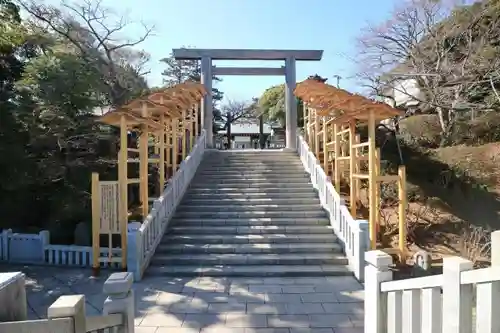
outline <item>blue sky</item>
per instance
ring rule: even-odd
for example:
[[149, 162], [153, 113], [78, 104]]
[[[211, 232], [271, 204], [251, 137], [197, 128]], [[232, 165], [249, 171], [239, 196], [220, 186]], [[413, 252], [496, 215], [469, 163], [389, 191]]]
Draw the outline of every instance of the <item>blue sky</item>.
[[[317, 73], [328, 78], [331, 83], [336, 81], [331, 77], [336, 74], [346, 78], [354, 74], [356, 67], [345, 55], [353, 55], [355, 48], [355, 39], [368, 21], [377, 22], [387, 19], [396, 0], [267, 0], [108, 0], [103, 2], [109, 7], [114, 7], [115, 11], [125, 13], [134, 21], [142, 21], [155, 27], [155, 34], [141, 45], [151, 56], [149, 81], [150, 85], [160, 85], [162, 81], [161, 73], [165, 66], [158, 61], [170, 53], [172, 48], [184, 46], [193, 46], [199, 48], [252, 48], [275, 49], [324, 49], [323, 61], [318, 62], [298, 62], [297, 67], [297, 81], [301, 80], [312, 74]], [[226, 76], [218, 86], [225, 94], [226, 99], [248, 99], [254, 96], [258, 97], [269, 86], [285, 82], [283, 77], [237, 76]], [[251, 66], [274, 67], [282, 66], [282, 62], [219, 61], [214, 64], [220, 66], [247, 67]], [[357, 91], [354, 80], [342, 79], [341, 86], [347, 89]], [[131, 27], [127, 33], [132, 35], [141, 30]], [[52, 4], [58, 0], [49, 0]]]

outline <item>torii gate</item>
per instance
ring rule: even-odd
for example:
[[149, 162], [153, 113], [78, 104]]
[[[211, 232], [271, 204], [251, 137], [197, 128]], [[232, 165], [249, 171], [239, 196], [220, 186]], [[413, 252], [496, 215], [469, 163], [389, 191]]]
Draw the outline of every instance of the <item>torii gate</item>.
[[[212, 121], [213, 117], [212, 90], [212, 77], [219, 75], [285, 75], [285, 103], [286, 125], [286, 148], [290, 150], [296, 150], [297, 114], [297, 106], [296, 99], [293, 93], [296, 85], [296, 61], [318, 61], [322, 59], [323, 50], [270, 50], [248, 49], [190, 49], [182, 48], [180, 49], [173, 49], [173, 55], [176, 60], [201, 60], [201, 82], [209, 93], [205, 95], [201, 104], [202, 116], [202, 128], [205, 129], [207, 137], [207, 146], [213, 148], [213, 136]], [[212, 65], [212, 60], [284, 60], [285, 65], [278, 68], [240, 67], [217, 67]]]

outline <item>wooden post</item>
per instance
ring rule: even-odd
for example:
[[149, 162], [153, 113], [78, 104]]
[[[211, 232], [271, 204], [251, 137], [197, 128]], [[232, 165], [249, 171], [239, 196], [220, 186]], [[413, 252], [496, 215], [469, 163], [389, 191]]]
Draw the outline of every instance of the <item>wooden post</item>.
[[377, 236], [378, 235], [380, 228], [380, 220], [381, 198], [381, 182], [378, 181], [378, 176], [382, 175], [381, 174], [381, 152], [379, 147], [375, 151], [375, 175], [377, 178], [377, 180], [374, 185], [375, 187], [375, 194], [376, 198], [374, 210], [375, 210], [374, 216]]
[[128, 139], [127, 130], [127, 122], [123, 114], [120, 119], [120, 146], [118, 164], [118, 173], [119, 205], [119, 222], [121, 238], [122, 262], [122, 268], [126, 270], [127, 260], [127, 235], [128, 213], [128, 192], [127, 194], [128, 186], [128, 160], [127, 143]]
[[356, 124], [354, 119], [349, 124], [349, 150], [350, 158], [349, 165], [350, 199], [350, 206], [351, 216], [356, 220], [357, 212], [357, 203], [356, 182], [356, 178], [353, 176], [356, 172], [356, 148], [352, 148], [355, 143], [356, 134], [355, 133], [355, 128]]
[[199, 124], [198, 120], [199, 110], [199, 104], [195, 105], [194, 114], [194, 123], [195, 127], [194, 128], [196, 137], [200, 136], [199, 135]]
[[160, 191], [160, 196], [163, 191], [165, 184], [165, 134], [166, 130], [165, 125], [165, 118], [164, 114], [161, 114], [160, 117], [161, 130], [160, 131], [159, 145], [160, 153], [159, 160], [160, 158], [159, 167], [159, 171], [160, 175], [159, 179]]
[[304, 101], [303, 104], [303, 113], [304, 123], [303, 127], [304, 135], [305, 142], [309, 142], [309, 123], [308, 108], [306, 103]]
[[375, 165], [376, 161], [375, 150], [376, 150], [375, 143], [376, 138], [375, 135], [375, 118], [374, 111], [370, 109], [369, 113], [368, 124], [368, 148], [369, 176], [368, 180], [369, 184], [369, 223], [370, 245], [370, 249], [374, 250], [376, 247], [377, 238], [376, 240], [375, 214], [376, 200], [376, 188], [375, 184], [377, 180], [376, 175]]
[[314, 109], [315, 118], [314, 125], [314, 150], [316, 158], [319, 159], [320, 147], [320, 136], [319, 138], [320, 132], [320, 119], [317, 114], [317, 110], [315, 109]]
[[[148, 187], [148, 165], [149, 161], [148, 144], [149, 135], [148, 131], [148, 127], [146, 124], [142, 124], [141, 133], [139, 140], [139, 162], [140, 178], [140, 197], [142, 204], [142, 214], [143, 218], [147, 217], [149, 210]], [[142, 110], [142, 116], [147, 118], [147, 107], [146, 103], [143, 103]]]
[[[164, 123], [165, 128], [166, 156], [166, 163], [167, 167], [171, 167], [172, 165], [171, 159], [172, 149], [172, 140], [171, 123], [171, 119], [165, 119], [165, 125]], [[170, 177], [170, 173], [169, 176], [167, 177]]]
[[187, 122], [187, 113], [185, 109], [182, 112], [182, 121], [181, 125], [182, 133], [182, 160], [185, 160], [187, 155], [186, 153], [187, 137], [186, 132], [188, 120]]
[[327, 117], [325, 116], [322, 121], [322, 130], [323, 136], [322, 134], [323, 144], [323, 168], [326, 175], [328, 176], [328, 151], [327, 144], [328, 140], [327, 121]]
[[[355, 165], [354, 169], [356, 174], [357, 174], [361, 173], [360, 158], [362, 155], [359, 148], [355, 148], [357, 149], [354, 149], [355, 159], [354, 158]], [[354, 179], [355, 196], [356, 200], [358, 200], [360, 196], [361, 184], [361, 180], [357, 178]], [[355, 138], [354, 142], [355, 144], [359, 144], [361, 142], [360, 135], [356, 135]]]
[[338, 131], [339, 126], [336, 122], [334, 125], [334, 139], [335, 137], [334, 146], [334, 180], [336, 192], [340, 194], [340, 161], [338, 158], [340, 155], [340, 145]]
[[406, 183], [406, 171], [405, 166], [400, 166], [398, 169], [398, 193], [399, 205], [398, 209], [399, 219], [399, 248], [402, 261], [406, 258], [406, 208], [407, 204]]
[[91, 178], [91, 193], [92, 215], [92, 250], [93, 248], [92, 257], [92, 261], [93, 275], [96, 276], [99, 274], [100, 262], [99, 264], [100, 238], [100, 233], [101, 203], [101, 197], [99, 179], [99, 174], [94, 172], [93, 171]]
[[192, 110], [191, 108], [190, 123], [189, 129], [190, 139], [189, 141], [190, 145], [190, 152], [192, 151], [194, 144], [194, 125], [195, 121], [194, 120], [195, 110], [196, 106], [193, 106]]
[[177, 172], [178, 152], [178, 132], [179, 128], [178, 124], [179, 120], [178, 118], [174, 118], [172, 121], [172, 171], [173, 169], [172, 175], [173, 175]]

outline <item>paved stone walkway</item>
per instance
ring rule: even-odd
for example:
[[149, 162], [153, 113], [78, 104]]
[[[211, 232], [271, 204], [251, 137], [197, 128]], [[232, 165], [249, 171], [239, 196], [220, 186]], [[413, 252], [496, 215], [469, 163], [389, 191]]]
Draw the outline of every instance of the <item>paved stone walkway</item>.
[[[202, 278], [145, 278], [134, 285], [136, 304], [136, 314], [135, 321], [137, 333], [263, 333], [363, 333], [363, 294], [362, 287], [353, 277], [298, 278], [251, 278], [233, 279], [200, 277]], [[86, 298], [86, 310], [88, 316], [100, 314], [106, 296], [102, 292], [102, 285], [108, 275], [104, 273], [98, 278], [92, 278], [89, 270], [73, 270], [43, 267], [4, 266], [0, 266], [0, 271], [24, 271], [27, 276], [27, 293], [29, 308], [29, 315], [32, 319], [45, 317], [47, 309], [59, 296], [70, 294], [84, 294]]]

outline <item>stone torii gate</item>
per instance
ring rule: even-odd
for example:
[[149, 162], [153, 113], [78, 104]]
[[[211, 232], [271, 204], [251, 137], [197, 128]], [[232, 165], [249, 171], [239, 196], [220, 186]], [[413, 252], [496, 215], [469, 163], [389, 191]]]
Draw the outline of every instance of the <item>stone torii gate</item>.
[[[202, 104], [202, 127], [206, 132], [207, 147], [213, 148], [213, 136], [212, 121], [213, 115], [212, 92], [212, 77], [219, 75], [285, 75], [285, 81], [286, 141], [286, 148], [290, 150], [296, 150], [297, 112], [297, 106], [294, 94], [294, 90], [296, 85], [296, 61], [318, 61], [322, 59], [323, 50], [275, 50], [241, 49], [190, 49], [183, 48], [179, 49], [173, 49], [173, 55], [176, 60], [201, 60], [201, 82], [209, 93], [204, 96]], [[238, 67], [217, 67], [212, 65], [212, 60], [284, 60], [285, 65], [278, 68]]]

